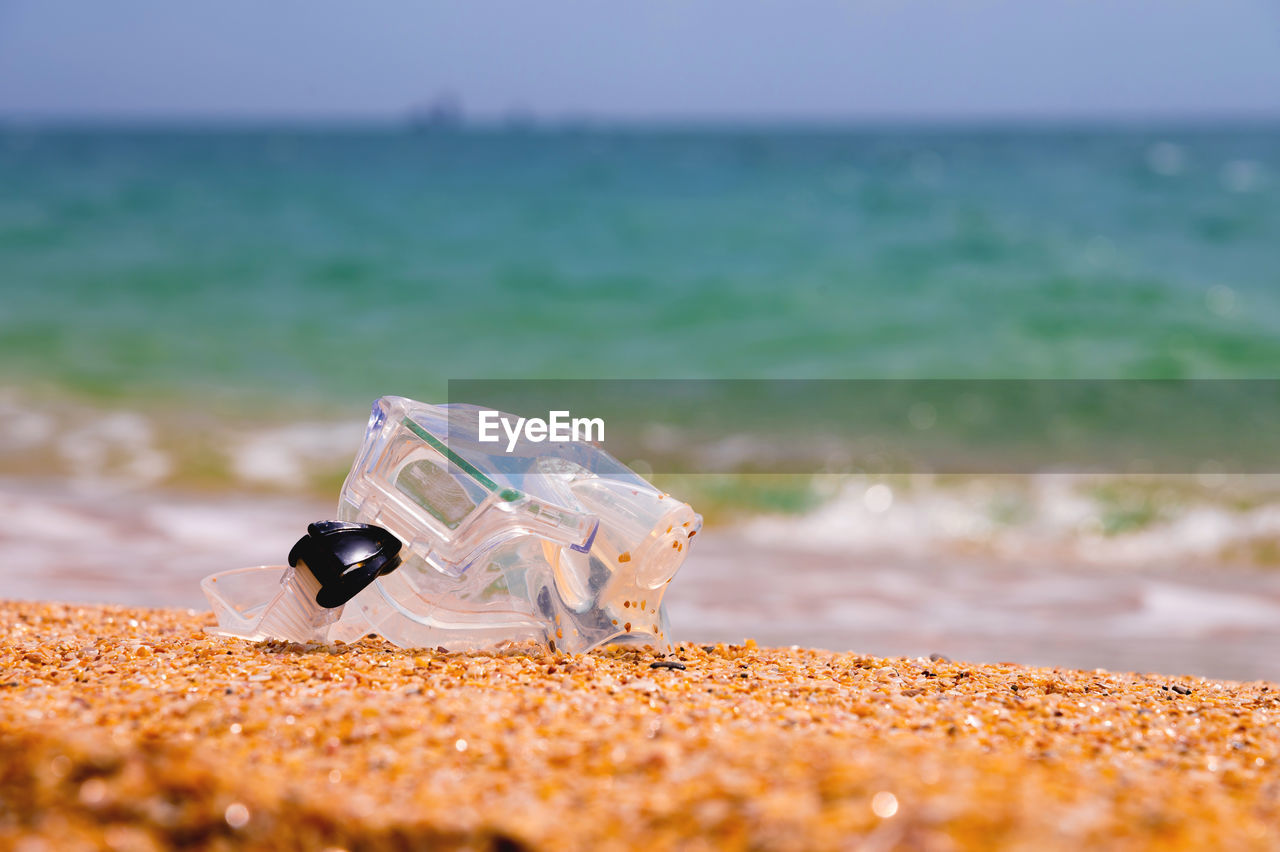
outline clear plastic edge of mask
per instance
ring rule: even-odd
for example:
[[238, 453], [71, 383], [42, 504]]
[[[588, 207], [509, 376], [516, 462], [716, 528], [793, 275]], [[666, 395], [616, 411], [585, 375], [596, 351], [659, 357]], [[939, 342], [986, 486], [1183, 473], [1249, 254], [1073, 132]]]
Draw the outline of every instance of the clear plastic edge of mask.
[[337, 519], [382, 525], [403, 541], [402, 566], [372, 583], [341, 608], [326, 611], [313, 602], [318, 586], [308, 572], [269, 566], [227, 572], [205, 579], [203, 586], [219, 619], [219, 633], [254, 639], [284, 639], [297, 642], [352, 641], [373, 632], [402, 647], [444, 647], [450, 650], [487, 649], [527, 641], [574, 653], [611, 641], [667, 646], [669, 630], [662, 598], [701, 526], [701, 518], [687, 505], [665, 494], [595, 446], [579, 442], [535, 442], [521, 435], [509, 451], [507, 435], [495, 444], [478, 440], [479, 406], [430, 405], [399, 397], [384, 397], [375, 402], [364, 439], [340, 494]]

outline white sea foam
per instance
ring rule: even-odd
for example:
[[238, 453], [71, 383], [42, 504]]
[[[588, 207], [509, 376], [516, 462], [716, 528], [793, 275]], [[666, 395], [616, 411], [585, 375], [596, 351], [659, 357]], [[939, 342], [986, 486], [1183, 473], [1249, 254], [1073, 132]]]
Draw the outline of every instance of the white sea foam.
[[128, 411], [107, 411], [91, 418], [78, 419], [73, 427], [61, 433], [56, 440], [57, 453], [65, 460], [76, 479], [94, 481], [110, 476], [137, 485], [151, 485], [163, 479], [171, 470], [169, 458], [154, 446], [154, 430], [151, 423], [141, 414]]
[[1208, 637], [1220, 632], [1241, 632], [1256, 629], [1274, 630], [1280, 623], [1280, 607], [1276, 601], [1263, 599], [1254, 591], [1219, 591], [1198, 586], [1190, 587], [1166, 581], [1151, 581], [1143, 587], [1140, 607], [1112, 617], [1109, 623], [1094, 627], [1118, 638], [1150, 635], [1173, 630], [1180, 636], [1196, 638]]
[[865, 479], [852, 479], [821, 507], [802, 516], [763, 516], [744, 523], [740, 534], [759, 545], [815, 552], [920, 555], [979, 550], [994, 558], [1022, 561], [1048, 558], [1060, 562], [1131, 567], [1161, 565], [1182, 560], [1219, 561], [1236, 549], [1257, 541], [1280, 540], [1280, 503], [1266, 503], [1242, 510], [1211, 502], [1180, 502], [1164, 508], [1131, 530], [1108, 530], [1106, 519], [1108, 508], [1088, 491], [1102, 480], [1094, 476], [1044, 474], [1020, 478], [1017, 485], [983, 479], [943, 487], [924, 477], [910, 482], [905, 488]]
[[251, 429], [236, 421], [199, 420], [198, 425], [161, 411], [142, 411], [95, 405], [66, 397], [43, 398], [11, 388], [0, 389], [0, 475], [41, 476], [68, 481], [80, 490], [101, 491], [124, 487], [135, 489], [191, 482], [193, 471], [202, 483], [209, 477], [250, 487], [268, 486], [271, 490], [306, 494], [312, 491], [318, 474], [328, 476], [348, 464], [363, 434], [360, 419], [296, 422], [283, 425], [257, 424]]
[[0, 596], [69, 600], [93, 600], [146, 605], [203, 606], [198, 580], [211, 572], [248, 565], [283, 562], [290, 548], [310, 522], [330, 517], [334, 508], [326, 503], [295, 498], [187, 496], [122, 488], [80, 489], [46, 481], [12, 479], [0, 481]]
[[16, 390], [9, 388], [0, 388], [0, 452], [16, 452], [27, 451], [52, 439], [56, 430], [54, 418], [46, 412], [36, 409], [25, 403]]
[[275, 428], [261, 429], [241, 436], [230, 445], [233, 472], [245, 482], [287, 487], [308, 482], [313, 470], [330, 468], [347, 462], [358, 448], [362, 434], [360, 425], [352, 422], [333, 423], [301, 423]]

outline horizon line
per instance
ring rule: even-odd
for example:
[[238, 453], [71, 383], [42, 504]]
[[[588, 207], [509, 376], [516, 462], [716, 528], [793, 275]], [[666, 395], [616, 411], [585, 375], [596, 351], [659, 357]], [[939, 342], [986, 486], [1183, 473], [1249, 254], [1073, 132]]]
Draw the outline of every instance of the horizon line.
[[701, 130], [801, 129], [830, 130], [894, 127], [929, 128], [972, 128], [995, 127], [1024, 128], [1160, 128], [1211, 129], [1210, 125], [1249, 126], [1280, 124], [1280, 108], [1261, 110], [1152, 111], [1144, 113], [1111, 111], [1037, 112], [1032, 111], [860, 113], [817, 115], [794, 114], [666, 113], [631, 115], [583, 111], [540, 114], [532, 111], [439, 116], [412, 109], [398, 113], [322, 112], [137, 111], [73, 112], [0, 111], [0, 130], [24, 126], [51, 129], [141, 129], [226, 130], [270, 128], [459, 131], [525, 130], [529, 131], [682, 129]]

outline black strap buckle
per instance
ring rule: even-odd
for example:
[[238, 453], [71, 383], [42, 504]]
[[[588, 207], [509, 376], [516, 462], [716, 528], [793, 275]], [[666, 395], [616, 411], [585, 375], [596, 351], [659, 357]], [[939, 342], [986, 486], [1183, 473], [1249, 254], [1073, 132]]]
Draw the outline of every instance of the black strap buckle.
[[307, 532], [293, 547], [288, 556], [288, 565], [308, 569], [321, 585], [315, 601], [322, 607], [331, 608], [342, 606], [376, 579], [395, 570], [402, 563], [399, 554], [402, 542], [386, 529], [373, 525], [332, 521], [321, 521], [309, 525]]

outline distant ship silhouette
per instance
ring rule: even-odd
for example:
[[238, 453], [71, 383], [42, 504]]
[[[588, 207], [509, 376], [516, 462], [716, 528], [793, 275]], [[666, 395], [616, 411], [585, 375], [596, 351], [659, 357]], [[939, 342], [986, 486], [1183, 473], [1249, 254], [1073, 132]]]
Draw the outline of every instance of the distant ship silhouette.
[[408, 127], [415, 132], [422, 132], [445, 129], [459, 128], [464, 123], [464, 113], [461, 99], [451, 93], [442, 93], [429, 102], [411, 109], [407, 117]]

